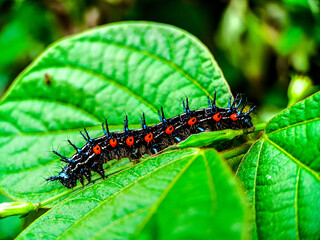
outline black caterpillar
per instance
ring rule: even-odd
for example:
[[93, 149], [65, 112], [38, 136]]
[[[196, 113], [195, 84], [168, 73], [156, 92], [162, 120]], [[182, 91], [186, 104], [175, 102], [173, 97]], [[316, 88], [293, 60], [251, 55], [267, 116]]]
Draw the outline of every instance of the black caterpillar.
[[[120, 132], [110, 132], [108, 128], [107, 120], [105, 121], [106, 129], [102, 123], [104, 136], [93, 139], [90, 138], [88, 132], [84, 128], [85, 136], [81, 131], [80, 133], [87, 142], [81, 149], [77, 147], [68, 140], [69, 144], [78, 152], [70, 158], [65, 157], [55, 151], [52, 152], [58, 156], [67, 164], [57, 176], [53, 176], [46, 179], [48, 181], [54, 181], [59, 180], [66, 188], [72, 188], [76, 185], [78, 178], [82, 185], [85, 177], [90, 183], [91, 179], [91, 171], [97, 172], [104, 178], [105, 176], [103, 168], [103, 164], [110, 160], [115, 159], [128, 158], [131, 160], [137, 160], [146, 154], [155, 154], [173, 144], [181, 142], [193, 134], [197, 134], [206, 131], [215, 131], [227, 129], [247, 129], [254, 130], [250, 114], [255, 108], [255, 106], [245, 113], [243, 111], [247, 103], [245, 102], [240, 110], [238, 109], [242, 101], [242, 97], [239, 98], [239, 93], [231, 105], [231, 95], [228, 108], [215, 107], [216, 97], [216, 91], [213, 100], [208, 97], [208, 108], [191, 111], [189, 107], [188, 97], [186, 102], [182, 100], [184, 113], [170, 119], [166, 119], [164, 115], [163, 108], [158, 113], [161, 122], [153, 126], [147, 126], [144, 113], [141, 119], [141, 129], [133, 130], [129, 130], [128, 125], [128, 117], [126, 116], [124, 122], [124, 131]], [[238, 105], [235, 104], [239, 100]]]

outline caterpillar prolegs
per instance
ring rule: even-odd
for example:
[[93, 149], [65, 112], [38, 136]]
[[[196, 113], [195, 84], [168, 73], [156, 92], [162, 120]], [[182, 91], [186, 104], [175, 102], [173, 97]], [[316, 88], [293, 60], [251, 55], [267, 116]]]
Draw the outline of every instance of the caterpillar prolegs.
[[191, 135], [200, 133], [206, 131], [215, 131], [227, 129], [254, 129], [251, 119], [250, 113], [255, 109], [255, 106], [245, 113], [243, 111], [248, 102], [246, 100], [238, 111], [243, 99], [237, 95], [233, 102], [230, 97], [228, 108], [216, 107], [216, 91], [212, 101], [208, 95], [208, 108], [196, 110], [190, 110], [188, 98], [182, 101], [184, 113], [168, 119], [164, 115], [163, 106], [159, 112], [160, 123], [152, 126], [147, 126], [144, 113], [141, 118], [141, 129], [130, 130], [128, 124], [128, 115], [124, 120], [124, 130], [121, 132], [110, 132], [108, 126], [107, 120], [102, 124], [102, 128], [104, 135], [95, 139], [91, 139], [86, 129], [84, 129], [85, 134], [81, 132], [80, 133], [87, 143], [82, 148], [78, 148], [68, 139], [69, 144], [77, 151], [72, 157], [68, 158], [55, 151], [52, 152], [59, 156], [63, 162], [68, 163], [57, 176], [53, 176], [46, 179], [48, 181], [55, 181], [57, 180], [67, 188], [72, 188], [76, 186], [78, 179], [83, 185], [85, 177], [90, 183], [91, 179], [91, 172], [97, 172], [104, 178], [103, 164], [113, 159], [129, 158], [131, 160], [136, 160], [147, 154], [155, 154], [171, 145], [178, 143], [186, 139]]

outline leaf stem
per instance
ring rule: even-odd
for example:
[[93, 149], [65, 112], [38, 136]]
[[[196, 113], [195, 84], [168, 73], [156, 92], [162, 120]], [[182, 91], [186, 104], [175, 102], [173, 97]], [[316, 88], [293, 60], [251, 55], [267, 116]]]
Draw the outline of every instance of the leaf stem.
[[203, 147], [208, 146], [215, 142], [222, 140], [231, 140], [238, 136], [240, 136], [246, 133], [258, 132], [264, 129], [266, 125], [265, 123], [261, 123], [256, 125], [255, 124], [255, 128], [252, 132], [248, 132], [250, 131], [245, 129], [236, 130], [228, 129], [219, 131], [205, 132], [200, 134], [192, 135], [187, 139], [176, 146], [177, 148], [198, 147]]
[[252, 132], [256, 132], [264, 130], [265, 126], [266, 128], [266, 123], [260, 123], [255, 125], [255, 130]]
[[226, 159], [229, 159], [245, 153], [247, 152], [247, 151], [253, 143], [253, 141], [250, 141], [231, 149], [225, 150], [219, 153]]

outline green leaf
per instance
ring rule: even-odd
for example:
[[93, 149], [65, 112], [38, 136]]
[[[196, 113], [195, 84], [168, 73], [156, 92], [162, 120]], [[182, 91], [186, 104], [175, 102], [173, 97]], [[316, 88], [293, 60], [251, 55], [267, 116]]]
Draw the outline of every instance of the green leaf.
[[107, 25], [66, 39], [51, 46], [19, 76], [1, 101], [0, 106], [0, 167], [2, 171], [0, 177], [1, 190], [13, 198], [34, 203], [44, 200], [67, 190], [59, 184], [46, 183], [43, 179], [60, 171], [61, 162], [49, 151], [57, 149], [69, 156], [75, 152], [64, 140], [69, 139], [80, 147], [84, 143], [78, 131], [86, 125], [92, 138], [101, 135], [100, 124], [104, 117], [108, 118], [111, 129], [120, 129], [125, 112], [129, 114], [130, 128], [138, 128], [142, 109], [147, 115], [147, 124], [158, 123], [157, 109], [163, 104], [167, 117], [171, 117], [183, 112], [180, 101], [186, 94], [191, 100], [192, 109], [206, 106], [206, 94], [212, 96], [216, 89], [218, 97], [218, 105], [226, 104], [230, 95], [229, 88], [220, 70], [208, 49], [196, 38], [183, 30], [164, 24], [141, 22], [127, 22]]
[[185, 149], [168, 152], [149, 159], [103, 181], [87, 186], [56, 205], [32, 224], [20, 235], [17, 239], [54, 239], [58, 238], [69, 239], [102, 239], [107, 236], [111, 239], [134, 237], [148, 239], [180, 239], [247, 239], [247, 225], [248, 215], [241, 192], [226, 164], [214, 150]]
[[320, 214], [319, 210], [320, 202], [320, 150], [319, 146], [320, 132], [320, 92], [319, 92], [283, 111], [269, 122], [261, 139], [252, 146], [240, 165], [238, 173], [239, 178], [243, 181], [244, 186], [252, 203], [252, 207], [255, 214], [255, 226], [254, 237], [260, 239], [271, 238], [275, 236], [280, 239], [320, 239]]
[[229, 129], [221, 131], [205, 132], [201, 134], [196, 135], [192, 135], [186, 140], [178, 144], [178, 147], [180, 148], [195, 147], [193, 146], [199, 147], [208, 146], [213, 143], [223, 140], [231, 140], [238, 136], [242, 135], [246, 132], [248, 131], [244, 130], [234, 130]]

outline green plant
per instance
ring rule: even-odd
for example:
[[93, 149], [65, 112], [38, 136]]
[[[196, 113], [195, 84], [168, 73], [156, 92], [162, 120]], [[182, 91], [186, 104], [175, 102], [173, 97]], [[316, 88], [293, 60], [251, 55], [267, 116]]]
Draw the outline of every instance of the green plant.
[[[106, 115], [111, 129], [120, 129], [124, 111], [129, 112], [131, 128], [138, 127], [140, 110], [147, 111], [148, 124], [159, 122], [156, 111], [159, 105], [163, 105], [171, 117], [180, 113], [179, 100], [186, 94], [192, 99], [191, 106], [195, 108], [206, 107], [205, 95], [212, 95], [215, 90], [219, 93], [218, 106], [226, 105], [231, 92], [218, 66], [209, 51], [197, 39], [186, 32], [168, 25], [142, 22], [124, 22], [110, 25], [92, 30], [61, 41], [50, 47], [20, 75], [2, 99], [0, 109], [1, 134], [0, 138], [1, 170], [0, 182], [1, 190], [19, 203], [2, 205], [1, 217], [16, 214], [25, 214], [44, 207], [52, 208], [34, 221], [19, 235], [18, 239], [82, 238], [109, 239], [119, 238], [206, 239], [246, 239], [250, 238], [319, 239], [320, 214], [316, 207], [320, 204], [320, 170], [319, 137], [320, 93], [315, 94], [278, 114], [269, 123], [257, 125], [255, 134], [229, 130], [202, 134], [193, 137], [159, 155], [143, 159], [135, 166], [126, 159], [119, 162], [112, 160], [105, 171], [109, 176], [105, 181], [96, 176], [94, 183], [69, 190], [59, 185], [45, 183], [44, 178], [54, 169], [58, 170], [59, 160], [49, 152], [53, 146], [61, 146], [69, 156], [74, 151], [62, 141], [66, 139], [79, 140], [79, 129], [85, 125], [93, 137], [101, 134], [100, 123]], [[245, 196], [249, 197], [250, 207], [247, 206]], [[230, 168], [236, 171], [236, 179]], [[9, 207], [16, 206], [17, 211]]]

